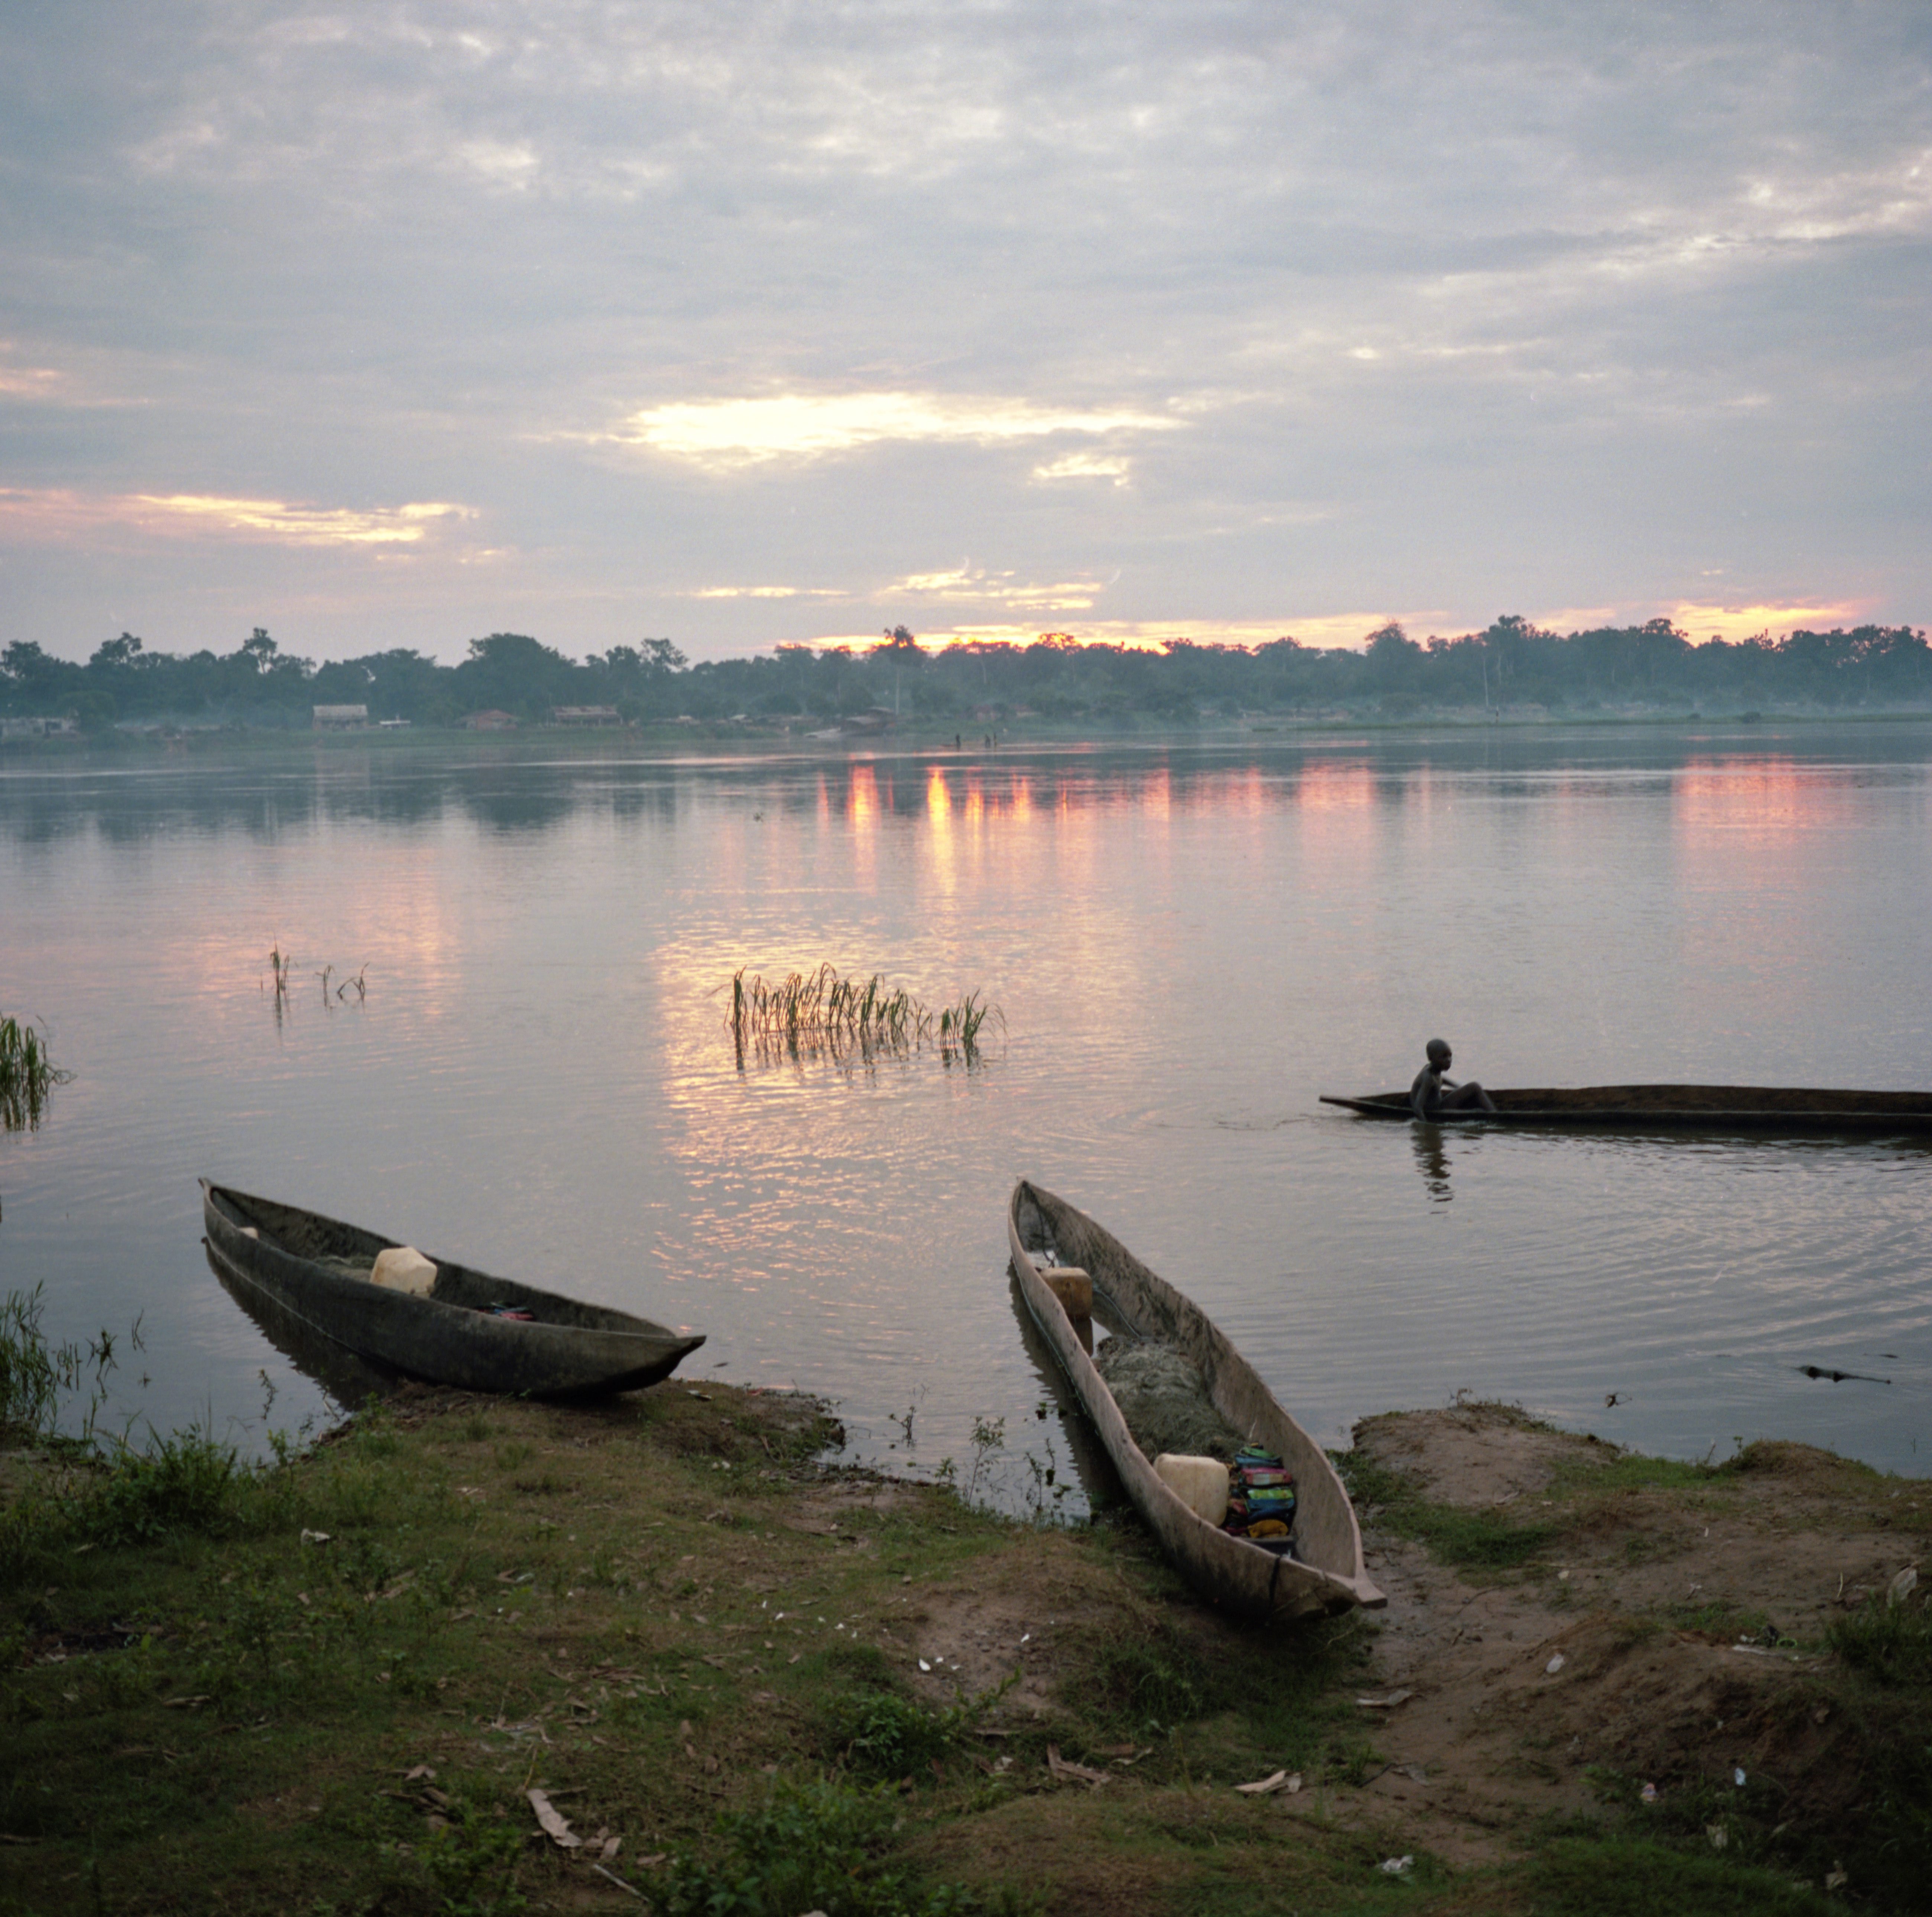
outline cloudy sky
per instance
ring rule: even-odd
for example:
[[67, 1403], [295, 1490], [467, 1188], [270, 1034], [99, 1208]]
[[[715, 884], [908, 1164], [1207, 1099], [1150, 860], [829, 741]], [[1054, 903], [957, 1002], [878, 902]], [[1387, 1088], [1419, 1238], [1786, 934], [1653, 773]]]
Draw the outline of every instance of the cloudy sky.
[[1932, 622], [1932, 10], [1922, 0], [1690, 0], [1674, 7], [1587, 0], [900, 0], [896, 4], [440, 0], [322, 8], [250, 0], [7, 0], [0, 30], [0, 631], [76, 657], [126, 628], [160, 649], [231, 650], [256, 624], [311, 657], [408, 644], [453, 660], [482, 632], [524, 630], [573, 654], [667, 634], [694, 658], [909, 626], [918, 632], [1348, 641], [1393, 616], [1420, 637], [1516, 612], [1560, 626], [1673, 615], [1697, 637], [1856, 620]]

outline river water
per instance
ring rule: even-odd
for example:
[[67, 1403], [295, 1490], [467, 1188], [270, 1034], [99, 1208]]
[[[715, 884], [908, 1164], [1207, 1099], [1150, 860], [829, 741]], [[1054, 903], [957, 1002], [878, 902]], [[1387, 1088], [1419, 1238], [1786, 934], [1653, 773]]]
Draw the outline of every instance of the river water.
[[[676, 760], [353, 743], [141, 764], [0, 762], [0, 1010], [38, 1017], [72, 1072], [38, 1132], [0, 1138], [0, 1288], [43, 1287], [52, 1330], [142, 1328], [116, 1378], [115, 1413], [137, 1430], [201, 1420], [248, 1444], [299, 1422], [330, 1407], [216, 1284], [200, 1250], [200, 1175], [356, 1220], [430, 1251], [706, 1331], [680, 1379], [800, 1385], [837, 1400], [855, 1457], [928, 1472], [947, 1458], [986, 1496], [1024, 1505], [1051, 1468], [1068, 1511], [1085, 1498], [1066, 1423], [1017, 1320], [1004, 1270], [1004, 1204], [1024, 1174], [1089, 1210], [1216, 1318], [1306, 1426], [1337, 1445], [1360, 1415], [1474, 1393], [1642, 1448], [1700, 1457], [1763, 1436], [1798, 1438], [1908, 1472], [1932, 1459], [1932, 1151], [1906, 1142], [1430, 1133], [1336, 1114], [1316, 1095], [1405, 1085], [1432, 1034], [1455, 1042], [1459, 1071], [1502, 1085], [1680, 1079], [1886, 1088], [1932, 1086], [1932, 727], [1910, 724], [1246, 736], [1222, 743]], [[943, 1000], [980, 988], [1005, 1016], [980, 1062], [738, 1058], [724, 1017], [735, 968], [776, 974], [827, 960]], [[286, 1006], [265, 986], [276, 943], [297, 965]], [[1814, 1381], [1807, 1364], [1891, 1382]], [[365, 967], [366, 998], [332, 988]]]

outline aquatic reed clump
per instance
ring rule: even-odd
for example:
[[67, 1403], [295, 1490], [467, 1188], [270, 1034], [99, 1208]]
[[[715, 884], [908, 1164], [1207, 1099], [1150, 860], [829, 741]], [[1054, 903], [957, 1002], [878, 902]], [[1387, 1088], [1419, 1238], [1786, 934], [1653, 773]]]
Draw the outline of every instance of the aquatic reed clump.
[[935, 1042], [946, 1060], [977, 1060], [980, 1034], [990, 1018], [1004, 1025], [998, 1010], [976, 992], [935, 1014], [904, 987], [889, 988], [881, 974], [863, 980], [842, 976], [826, 962], [811, 972], [795, 972], [773, 984], [742, 968], [732, 976], [730, 1028], [742, 1059], [746, 1047], [790, 1056], [905, 1054]]
[[0, 1130], [11, 1131], [34, 1129], [40, 1124], [45, 1102], [52, 1086], [67, 1082], [73, 1076], [53, 1066], [41, 1035], [34, 1026], [12, 1017], [0, 1017]]

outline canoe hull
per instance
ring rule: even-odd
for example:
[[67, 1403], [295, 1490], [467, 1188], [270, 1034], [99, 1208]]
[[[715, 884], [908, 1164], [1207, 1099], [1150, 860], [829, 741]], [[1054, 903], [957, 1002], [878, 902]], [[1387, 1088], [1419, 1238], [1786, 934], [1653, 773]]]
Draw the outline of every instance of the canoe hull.
[[[592, 1396], [634, 1389], [659, 1382], [704, 1341], [641, 1318], [578, 1301], [439, 1258], [435, 1294], [419, 1298], [338, 1272], [317, 1262], [318, 1256], [373, 1257], [394, 1243], [363, 1228], [202, 1181], [208, 1255], [244, 1303], [256, 1298], [286, 1330], [302, 1327], [381, 1370], [469, 1391], [554, 1398]], [[488, 1306], [514, 1304], [533, 1312], [535, 1323], [490, 1316]]]
[[[1202, 1595], [1244, 1617], [1264, 1619], [1382, 1606], [1387, 1600], [1366, 1574], [1358, 1522], [1346, 1491], [1325, 1453], [1274, 1399], [1267, 1386], [1210, 1319], [1084, 1214], [1042, 1189], [1022, 1180], [1014, 1190], [1007, 1216], [1012, 1270], [1026, 1305], [1076, 1394], [1131, 1499], [1165, 1552]], [[1060, 1303], [1026, 1255], [1048, 1242], [1064, 1260], [1087, 1269], [1108, 1312], [1131, 1334], [1174, 1345], [1199, 1368], [1216, 1408], [1251, 1441], [1282, 1454], [1297, 1481], [1296, 1559], [1277, 1556], [1206, 1522], [1156, 1477]]]
[[[1932, 1136], [1932, 1093], [1719, 1085], [1652, 1084], [1599, 1087], [1488, 1089], [1497, 1112], [1445, 1111], [1431, 1123], [1476, 1127], [1593, 1128], [1752, 1132], [1814, 1136]], [[1321, 1102], [1371, 1119], [1412, 1122], [1415, 1118], [1406, 1091], [1396, 1090], [1347, 1097], [1321, 1095]]]

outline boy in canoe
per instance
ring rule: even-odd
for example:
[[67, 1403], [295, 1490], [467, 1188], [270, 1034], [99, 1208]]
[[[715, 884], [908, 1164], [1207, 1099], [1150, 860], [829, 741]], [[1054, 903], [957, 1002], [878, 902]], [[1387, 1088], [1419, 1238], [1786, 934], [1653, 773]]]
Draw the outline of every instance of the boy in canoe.
[[1426, 1063], [1412, 1083], [1409, 1100], [1418, 1118], [1431, 1120], [1446, 1112], [1478, 1109], [1492, 1113], [1498, 1108], [1478, 1082], [1470, 1082], [1460, 1084], [1444, 1076], [1454, 1058], [1450, 1046], [1443, 1039], [1432, 1038], [1426, 1043]]

